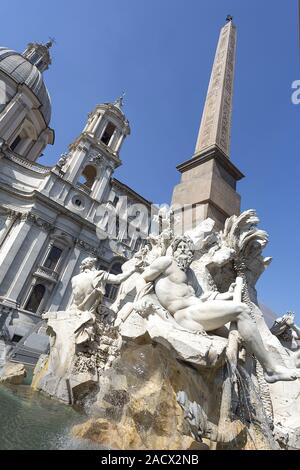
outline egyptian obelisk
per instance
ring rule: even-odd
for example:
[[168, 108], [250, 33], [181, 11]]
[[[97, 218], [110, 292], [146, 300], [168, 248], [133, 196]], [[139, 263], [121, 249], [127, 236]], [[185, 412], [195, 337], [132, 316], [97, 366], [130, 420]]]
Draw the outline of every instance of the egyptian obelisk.
[[184, 206], [189, 227], [185, 224], [185, 229], [189, 229], [201, 221], [209, 217], [214, 220], [216, 229], [221, 229], [226, 219], [232, 215], [240, 213], [240, 196], [236, 191], [236, 183], [244, 176], [230, 160], [230, 148], [232, 109], [236, 43], [236, 28], [232, 21], [232, 17], [228, 15], [226, 23], [221, 30], [208, 89], [194, 154], [192, 158], [176, 166], [181, 174], [181, 182], [174, 188], [172, 202], [176, 213], [181, 210], [179, 206]]

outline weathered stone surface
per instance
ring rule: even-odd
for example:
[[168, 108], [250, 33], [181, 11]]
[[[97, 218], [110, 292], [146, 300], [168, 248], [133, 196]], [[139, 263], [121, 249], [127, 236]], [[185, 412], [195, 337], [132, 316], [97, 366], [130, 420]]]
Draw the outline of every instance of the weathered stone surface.
[[128, 317], [125, 322], [120, 325], [120, 334], [124, 340], [133, 340], [136, 342], [146, 342], [149, 337], [147, 334], [147, 324], [146, 320], [139, 315], [134, 309]]
[[[89, 411], [91, 418], [86, 423], [75, 426], [71, 432], [77, 437], [88, 439], [109, 449], [161, 449], [165, 450], [196, 449], [213, 449], [219, 446], [230, 449], [240, 448], [245, 449], [259, 448], [264, 449], [270, 448], [260, 429], [251, 424], [237, 420], [232, 423], [224, 423], [219, 432], [221, 436], [232, 432], [232, 439], [223, 444], [204, 438], [202, 443], [196, 440], [192, 433], [184, 412], [177, 399], [178, 392], [185, 390], [189, 398], [200, 406], [207, 418], [207, 425], [210, 429], [219, 425], [219, 410], [222, 393], [223, 369], [197, 370], [179, 361], [163, 346], [150, 344], [138, 345], [130, 343], [123, 350], [121, 355], [114, 363], [112, 368], [101, 377], [99, 393], [95, 402]], [[257, 441], [253, 443], [253, 436], [257, 436]]]
[[227, 343], [226, 339], [215, 336], [211, 336], [193, 333], [176, 327], [172, 324], [165, 321], [154, 315], [150, 315], [147, 321], [147, 327], [149, 335], [153, 341], [163, 345], [168, 349], [173, 352], [176, 358], [194, 365], [198, 367], [217, 367], [225, 363], [225, 351]]
[[90, 420], [82, 425], [74, 426], [73, 431], [74, 437], [88, 439], [96, 443], [100, 443], [106, 446], [109, 442], [109, 448], [119, 450], [141, 450], [146, 449], [169, 450], [184, 450], [188, 449], [199, 450], [207, 450], [210, 448], [205, 444], [196, 442], [192, 437], [186, 435], [184, 436], [176, 436], [176, 439], [170, 441], [169, 436], [158, 436], [155, 441], [155, 447], [147, 447], [139, 435], [134, 419], [128, 419], [126, 423], [121, 425], [101, 418], [94, 420]]
[[98, 374], [96, 371], [95, 373], [83, 372], [84, 373], [74, 374], [70, 378], [70, 387], [72, 391], [73, 398], [73, 402], [77, 403], [85, 398], [88, 394], [93, 392], [97, 388], [98, 384]]
[[34, 390], [38, 390], [38, 385], [43, 376], [46, 374], [48, 368], [49, 356], [47, 355], [40, 355], [39, 359], [37, 362], [33, 372], [33, 377], [32, 381], [31, 386]]
[[216, 336], [195, 333], [184, 329], [172, 319], [170, 321], [162, 319], [158, 314], [159, 309], [168, 316], [168, 312], [152, 303], [152, 299], [149, 299], [143, 308], [139, 307], [141, 311], [148, 312], [145, 319], [134, 309], [120, 326], [120, 333], [123, 340], [130, 340], [135, 342], [136, 344], [157, 343], [161, 344], [173, 354], [176, 358], [189, 363], [197, 367], [218, 367], [224, 364], [227, 341], [226, 339]]
[[195, 395], [206, 394], [207, 386], [194, 370], [180, 364], [160, 345], [131, 345], [123, 351], [122, 357], [115, 362], [113, 367], [107, 374], [105, 384], [105, 376], [100, 377], [102, 381], [96, 403], [90, 411], [95, 418], [82, 425], [75, 426], [72, 431], [76, 437], [87, 438], [108, 448], [123, 449], [174, 449], [207, 448], [202, 444], [197, 442], [190, 434], [189, 428], [184, 418], [182, 410], [177, 402], [176, 394], [179, 389], [187, 386], [192, 389]]
[[8, 362], [4, 367], [1, 374], [0, 379], [0, 383], [5, 383], [17, 385], [22, 384], [23, 381], [26, 376], [26, 370], [24, 365], [20, 363], [16, 363]]
[[71, 404], [80, 401], [89, 393], [93, 391], [98, 384], [98, 372], [92, 372], [74, 373], [69, 376], [64, 376], [62, 377], [58, 376], [49, 369], [49, 356], [42, 356], [35, 367], [33, 379], [31, 386], [34, 389], [38, 391], [42, 391], [51, 397], [53, 397], [67, 404]]

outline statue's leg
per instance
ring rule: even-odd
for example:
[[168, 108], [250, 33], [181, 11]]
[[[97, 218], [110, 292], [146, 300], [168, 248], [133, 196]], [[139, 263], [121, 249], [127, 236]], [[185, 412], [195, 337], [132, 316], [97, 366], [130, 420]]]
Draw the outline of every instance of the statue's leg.
[[248, 348], [252, 351], [264, 369], [265, 378], [267, 382], [272, 383], [279, 381], [291, 381], [300, 378], [300, 371], [296, 369], [292, 369], [279, 365], [274, 355], [265, 348], [259, 331], [255, 321], [249, 316], [248, 312], [241, 311], [237, 318], [237, 322], [238, 330]]
[[231, 301], [217, 301], [199, 302], [185, 309], [178, 311], [174, 316], [175, 320], [182, 326], [197, 332], [197, 323], [198, 325], [198, 331], [202, 327], [207, 331], [212, 331], [232, 321], [236, 321], [238, 330], [246, 345], [254, 354], [264, 369], [265, 373], [265, 377], [268, 382], [285, 381], [294, 380], [300, 376], [300, 370], [292, 369], [278, 365], [273, 355], [264, 346], [259, 331], [255, 322], [250, 316], [249, 308], [245, 304]]
[[228, 323], [236, 320], [241, 311], [248, 307], [241, 303], [235, 303], [231, 301], [225, 301], [219, 300], [217, 301], [210, 301], [202, 302], [200, 301], [191, 306], [176, 312], [174, 316], [175, 320], [184, 327], [195, 331], [199, 330], [199, 324], [207, 331], [212, 331], [222, 327]]

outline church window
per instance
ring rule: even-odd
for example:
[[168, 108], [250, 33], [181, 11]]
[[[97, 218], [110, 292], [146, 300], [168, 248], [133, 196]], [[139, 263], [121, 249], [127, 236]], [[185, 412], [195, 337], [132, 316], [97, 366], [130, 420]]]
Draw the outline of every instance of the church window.
[[116, 207], [119, 201], [119, 197], [116, 195], [115, 195], [113, 200], [112, 203], [113, 206]]
[[82, 173], [79, 179], [79, 183], [82, 184], [88, 188], [91, 189], [95, 181], [97, 175], [97, 171], [95, 167], [91, 165], [87, 165], [82, 172]]
[[135, 244], [135, 250], [138, 251], [142, 246], [142, 239], [139, 237], [138, 237]]
[[[112, 303], [116, 298], [118, 293], [119, 287], [119, 285], [109, 284], [106, 285], [105, 297], [111, 301]], [[110, 273], [114, 274], [118, 274], [122, 273], [122, 264], [119, 262], [117, 262], [113, 264], [110, 270]]]
[[32, 122], [27, 119], [25, 119], [20, 130], [18, 135], [15, 138], [10, 145], [11, 150], [12, 150], [22, 155], [25, 155], [32, 142], [37, 140], [37, 133], [35, 128]]
[[30, 62], [36, 65], [40, 60], [40, 56], [38, 52], [36, 51], [35, 51], [28, 57], [30, 58]]
[[120, 230], [120, 220], [118, 214], [116, 217], [116, 238], [120, 237], [119, 236]]
[[22, 140], [20, 136], [21, 135], [18, 135], [11, 144], [10, 147], [12, 151], [13, 149], [13, 152], [21, 141]]
[[76, 198], [74, 201], [74, 204], [78, 207], [80, 207], [82, 205], [82, 201], [80, 199]]
[[106, 127], [102, 135], [101, 140], [105, 145], [108, 145], [114, 132], [116, 128], [116, 126], [110, 122], [109, 122]]
[[55, 246], [52, 246], [50, 251], [45, 261], [44, 266], [49, 269], [53, 270], [55, 269], [60, 258], [63, 250]]
[[40, 305], [45, 293], [46, 289], [44, 285], [40, 284], [36, 284], [33, 288], [29, 298], [25, 306], [25, 310], [27, 310], [31, 312], [36, 313]]
[[23, 337], [19, 335], [15, 334], [14, 334], [12, 338], [12, 342], [16, 342], [16, 343], [20, 341], [21, 341], [21, 340]]

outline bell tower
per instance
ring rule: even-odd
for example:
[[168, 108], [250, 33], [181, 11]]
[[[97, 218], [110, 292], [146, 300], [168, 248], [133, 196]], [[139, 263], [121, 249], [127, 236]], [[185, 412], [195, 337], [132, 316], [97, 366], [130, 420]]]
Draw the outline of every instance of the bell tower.
[[122, 164], [119, 155], [122, 144], [126, 136], [130, 134], [130, 128], [129, 123], [122, 110], [123, 100], [123, 95], [113, 103], [106, 103], [97, 105], [93, 111], [89, 114], [87, 122], [82, 132], [74, 142], [70, 144], [68, 153], [62, 156], [57, 165], [60, 167], [65, 179], [72, 184], [80, 187], [94, 199], [101, 203], [110, 179], [115, 169]]
[[232, 18], [229, 14], [226, 19], [226, 23], [221, 30], [208, 89], [194, 154], [192, 158], [180, 164], [177, 168], [181, 174], [181, 182], [174, 188], [172, 202], [176, 213], [183, 205], [185, 216], [185, 229], [189, 229], [208, 217], [212, 218], [215, 222], [215, 228], [221, 229], [226, 219], [234, 214], [240, 214], [240, 196], [236, 191], [236, 183], [244, 176], [240, 171], [230, 160], [230, 146], [233, 90], [236, 44], [236, 29]]

